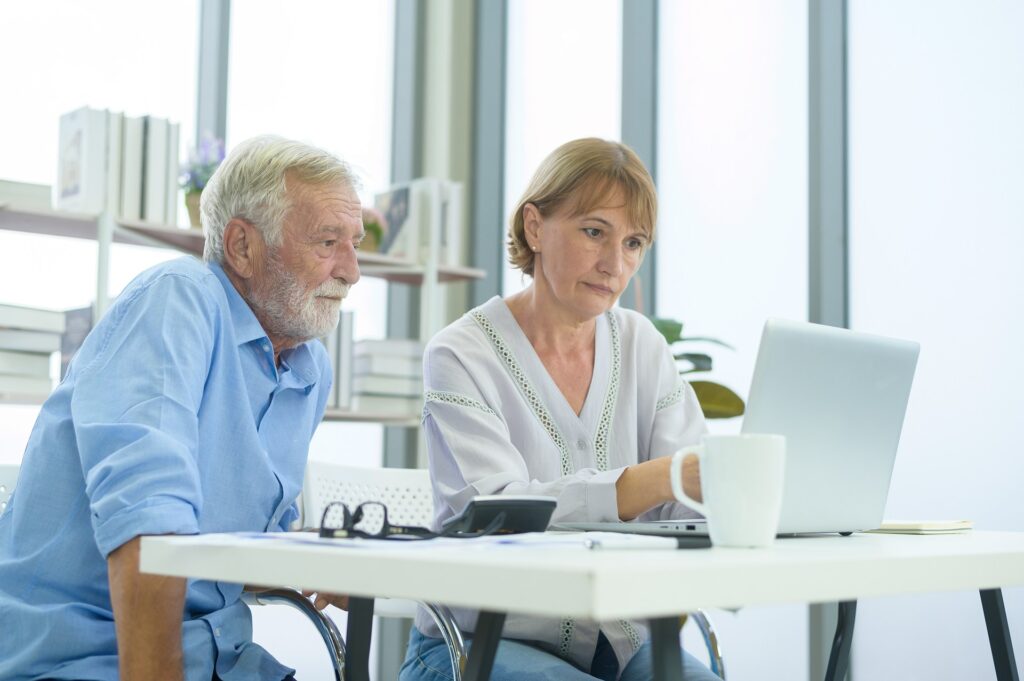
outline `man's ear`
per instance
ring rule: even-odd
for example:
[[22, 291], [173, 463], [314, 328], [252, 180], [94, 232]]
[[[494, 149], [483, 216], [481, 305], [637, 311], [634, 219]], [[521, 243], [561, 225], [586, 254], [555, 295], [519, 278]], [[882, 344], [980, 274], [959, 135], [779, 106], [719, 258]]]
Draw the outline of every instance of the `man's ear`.
[[224, 263], [231, 267], [232, 271], [240, 277], [246, 279], [253, 276], [263, 245], [261, 236], [252, 224], [238, 217], [231, 219], [224, 228], [223, 237]]

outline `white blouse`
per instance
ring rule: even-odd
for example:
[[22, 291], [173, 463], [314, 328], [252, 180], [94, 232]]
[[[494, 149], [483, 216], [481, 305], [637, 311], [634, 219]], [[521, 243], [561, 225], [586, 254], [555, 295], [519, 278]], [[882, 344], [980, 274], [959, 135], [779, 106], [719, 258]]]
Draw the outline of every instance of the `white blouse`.
[[[504, 301], [496, 296], [438, 333], [427, 346], [424, 362], [425, 409], [423, 422], [434, 494], [436, 527], [457, 513], [476, 495], [531, 494], [558, 497], [552, 521], [618, 521], [616, 481], [626, 467], [658, 457], [670, 456], [682, 446], [697, 442], [706, 431], [705, 420], [693, 390], [679, 375], [669, 347], [648, 319], [632, 310], [616, 308], [597, 318], [593, 377], [580, 415], [576, 414], [555, 383]], [[597, 622], [567, 618], [561, 620], [509, 614], [502, 636], [531, 641], [589, 671], [600, 629], [615, 649], [621, 671], [647, 637], [646, 627], [637, 622]], [[684, 506], [672, 502], [652, 509], [642, 519], [686, 518], [698, 515]], [[454, 610], [460, 628], [467, 633], [475, 629], [476, 611]], [[415, 624], [425, 635], [440, 636], [429, 616], [420, 611]]]

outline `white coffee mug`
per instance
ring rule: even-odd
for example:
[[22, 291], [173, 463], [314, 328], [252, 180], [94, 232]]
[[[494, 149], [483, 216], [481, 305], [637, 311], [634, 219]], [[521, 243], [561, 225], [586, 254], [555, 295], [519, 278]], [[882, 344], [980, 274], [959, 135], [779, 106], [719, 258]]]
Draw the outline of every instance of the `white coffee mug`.
[[[785, 457], [785, 439], [782, 435], [765, 434], [705, 435], [700, 444], [685, 447], [673, 455], [670, 467], [672, 491], [677, 500], [703, 514], [707, 520], [712, 545], [734, 547], [765, 547], [771, 545], [777, 533], [782, 497]], [[699, 457], [702, 503], [687, 496], [682, 485], [682, 462], [690, 454]]]

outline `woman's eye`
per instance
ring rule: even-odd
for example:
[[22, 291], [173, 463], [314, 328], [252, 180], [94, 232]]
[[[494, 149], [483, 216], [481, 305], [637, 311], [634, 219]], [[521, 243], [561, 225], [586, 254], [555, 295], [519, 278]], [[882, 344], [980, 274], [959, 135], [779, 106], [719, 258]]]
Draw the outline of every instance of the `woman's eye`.
[[637, 250], [643, 248], [643, 241], [639, 239], [631, 239], [627, 241], [627, 247], [631, 250]]
[[599, 228], [590, 227], [586, 227], [582, 230], [590, 237], [595, 238], [601, 235], [601, 231]]

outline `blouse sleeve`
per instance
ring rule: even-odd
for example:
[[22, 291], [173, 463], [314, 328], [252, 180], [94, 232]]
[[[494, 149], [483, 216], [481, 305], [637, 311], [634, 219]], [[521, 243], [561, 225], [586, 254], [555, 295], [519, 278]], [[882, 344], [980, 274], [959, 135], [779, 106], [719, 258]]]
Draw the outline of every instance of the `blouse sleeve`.
[[[663, 349], [658, 378], [658, 398], [655, 404], [655, 413], [648, 455], [649, 459], [672, 455], [684, 446], [698, 443], [707, 430], [706, 421], [693, 388], [680, 376], [668, 345], [662, 342]], [[640, 516], [639, 520], [659, 520], [701, 517], [699, 513], [680, 503], [673, 502], [658, 506]]]
[[424, 427], [435, 493], [442, 504], [438, 511], [438, 523], [462, 510], [473, 496], [497, 494], [525, 494], [551, 496], [559, 500], [551, 522], [572, 521], [618, 521], [615, 484], [623, 469], [604, 471], [588, 468], [547, 481], [532, 479], [526, 462], [511, 440], [508, 426], [499, 414], [501, 406], [488, 404], [473, 374], [460, 356], [449, 346], [432, 344], [427, 351], [424, 370], [425, 388]]

